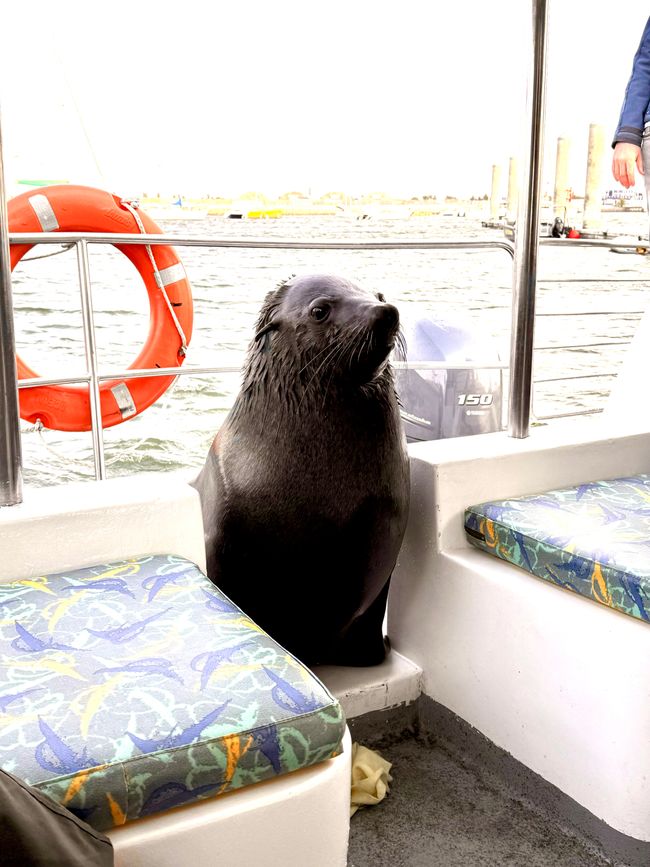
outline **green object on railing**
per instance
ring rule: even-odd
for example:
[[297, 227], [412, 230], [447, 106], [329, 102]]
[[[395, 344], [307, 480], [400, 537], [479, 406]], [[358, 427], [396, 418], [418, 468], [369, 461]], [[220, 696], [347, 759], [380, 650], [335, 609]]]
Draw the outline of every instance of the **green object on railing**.
[[66, 180], [55, 180], [33, 179], [21, 179], [17, 181], [18, 184], [36, 187], [64, 184], [68, 184], [70, 182]]

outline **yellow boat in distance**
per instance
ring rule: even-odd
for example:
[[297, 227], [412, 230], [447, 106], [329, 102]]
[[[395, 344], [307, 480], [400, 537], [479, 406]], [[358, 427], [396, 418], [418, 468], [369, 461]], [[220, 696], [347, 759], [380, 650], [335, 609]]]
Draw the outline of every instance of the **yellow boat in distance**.
[[284, 212], [281, 208], [266, 208], [262, 209], [249, 211], [246, 215], [248, 219], [275, 219], [282, 216]]
[[271, 203], [267, 204], [258, 200], [240, 201], [233, 202], [231, 206], [223, 211], [224, 216], [228, 219], [274, 219], [283, 215], [284, 210], [276, 205]]

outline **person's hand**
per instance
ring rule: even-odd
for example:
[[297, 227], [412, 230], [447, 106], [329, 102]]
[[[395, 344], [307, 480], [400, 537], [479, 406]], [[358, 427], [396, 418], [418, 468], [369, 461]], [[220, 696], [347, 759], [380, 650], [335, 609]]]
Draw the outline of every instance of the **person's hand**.
[[613, 156], [612, 170], [614, 178], [621, 183], [623, 187], [628, 188], [635, 185], [635, 165], [641, 175], [644, 173], [642, 154], [639, 146], [631, 143], [623, 142], [618, 142], [615, 146]]

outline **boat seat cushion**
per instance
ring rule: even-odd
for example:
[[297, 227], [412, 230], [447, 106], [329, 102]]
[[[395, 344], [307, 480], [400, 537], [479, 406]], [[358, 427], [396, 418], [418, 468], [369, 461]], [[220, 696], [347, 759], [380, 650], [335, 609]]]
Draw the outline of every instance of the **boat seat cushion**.
[[314, 675], [268, 636], [219, 591], [193, 563], [175, 556], [154, 556], [0, 584], [0, 767], [53, 798], [98, 830], [316, 764], [339, 753], [346, 723], [340, 707]]
[[640, 474], [632, 477], [596, 482], [535, 495], [484, 503], [468, 508], [465, 513], [465, 529], [470, 542], [485, 551], [521, 567], [536, 576], [628, 615], [646, 621], [650, 619], [650, 475]]

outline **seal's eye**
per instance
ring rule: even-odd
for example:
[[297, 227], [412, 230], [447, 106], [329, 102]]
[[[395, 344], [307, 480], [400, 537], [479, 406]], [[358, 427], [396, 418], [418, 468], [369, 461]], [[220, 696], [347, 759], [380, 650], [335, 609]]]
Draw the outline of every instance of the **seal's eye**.
[[310, 309], [310, 316], [318, 322], [324, 322], [328, 317], [331, 309], [329, 305], [321, 303], [314, 306]]

